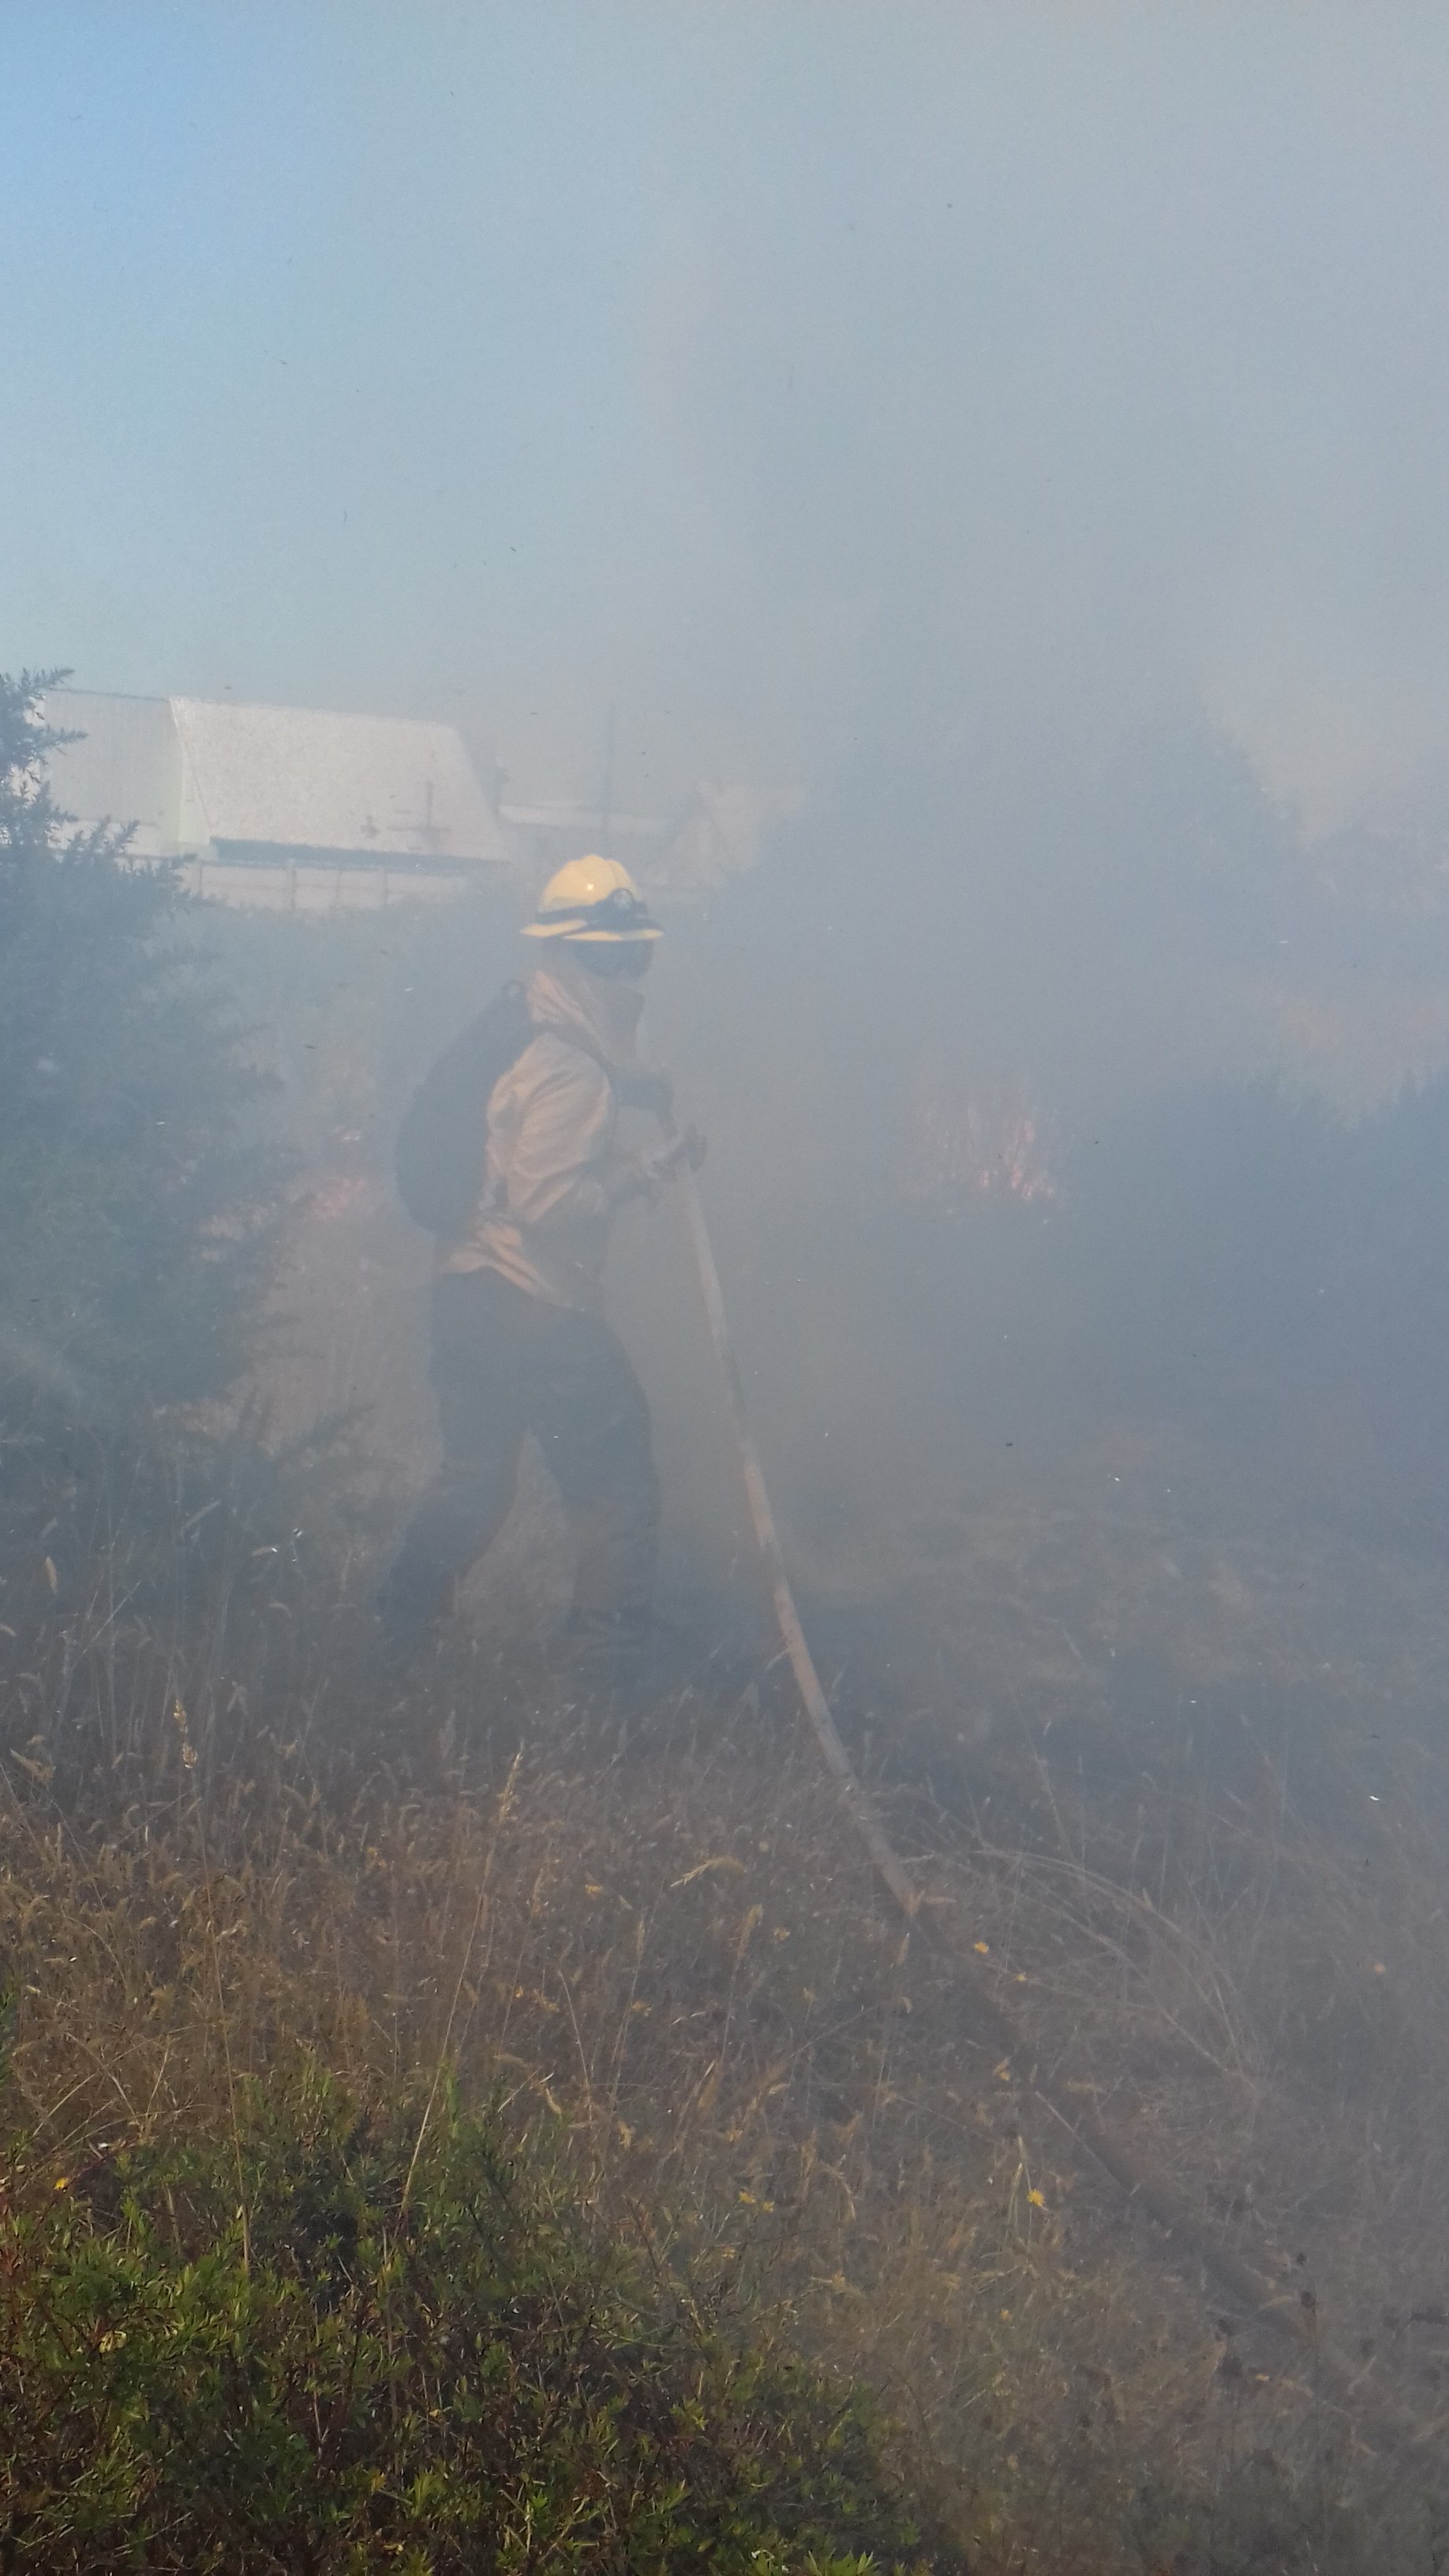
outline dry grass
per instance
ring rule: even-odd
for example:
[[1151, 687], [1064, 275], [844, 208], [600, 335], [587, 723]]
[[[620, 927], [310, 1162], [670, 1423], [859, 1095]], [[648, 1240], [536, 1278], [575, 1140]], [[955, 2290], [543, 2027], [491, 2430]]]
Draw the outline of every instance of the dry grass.
[[[789, 1709], [756, 1692], [683, 1697], [627, 1761], [608, 1760], [538, 1714], [525, 1643], [559, 1594], [556, 1532], [514, 1524], [487, 1593], [527, 1572], [512, 1679], [463, 1637], [404, 1716], [381, 1716], [342, 1614], [315, 1601], [306, 1565], [263, 1567], [242, 1622], [218, 1616], [175, 1667], [115, 1615], [112, 1578], [10, 1692], [0, 1735], [0, 1940], [20, 1992], [11, 2107], [63, 2174], [97, 2142], [224, 2120], [231, 2087], [306, 2045], [363, 2092], [387, 2092], [456, 2060], [468, 2088], [560, 2138], [600, 2211], [661, 2239], [736, 2246], [744, 2275], [814, 2349], [869, 2378], [907, 2419], [984, 2570], [1433, 2570], [1448, 2332], [1447, 1776], [1426, 1711], [1446, 1640], [1435, 1574], [1253, 1520], [1235, 1493], [1220, 1528], [1164, 1506], [1184, 1461], [1118, 1434], [1037, 1488], [921, 1522], [893, 1560], [816, 1568], [818, 1607], [834, 1592], [892, 1651], [890, 1686], [847, 1680], [842, 1709], [948, 1942], [1026, 2031], [1046, 2090], [1090, 2102], [1363, 2367], [1361, 2416], [1326, 2399], [1311, 2367], [1224, 2314], [1195, 2267], [1095, 2174], [1060, 2127], [970, 2042], [940, 1966], [902, 1947]], [[404, 1341], [381, 1243], [374, 1270], [335, 1242], [309, 1286], [335, 1323], [339, 1274], [357, 1288], [326, 1395], [343, 1400]], [[1379, 2463], [1375, 2409], [1386, 2392], [1424, 2428], [1417, 2450]], [[103, 1757], [77, 1786], [76, 1734]]]
[[[983, 2567], [1207, 2566], [1205, 2526], [1141, 2495], [1221, 2497], [1241, 2460], [1270, 2449], [1325, 2512], [1355, 2485], [1354, 2463], [1302, 2370], [1223, 2336], [1196, 2283], [1073, 2160], [1071, 2142], [966, 2045], [939, 1967], [908, 1958], [786, 1715], [685, 1701], [627, 1758], [608, 1760], [540, 1721], [517, 1759], [457, 1747], [456, 1696], [441, 1679], [407, 1733], [345, 1747], [319, 1722], [307, 1744], [284, 1746], [231, 1711], [205, 1720], [164, 1697], [121, 1771], [127, 1793], [65, 1816], [36, 1774], [12, 1769], [0, 1823], [0, 1935], [21, 1987], [11, 2106], [61, 2174], [108, 2141], [223, 2119], [231, 2087], [299, 2045], [317, 2050], [354, 2088], [376, 2095], [456, 2061], [469, 2088], [565, 2138], [587, 2196], [612, 2217], [681, 2245], [733, 2243], [756, 2294], [789, 2311], [806, 2344], [873, 2381], [912, 2424]], [[1314, 2188], [1345, 2189], [1343, 2116], [1296, 2146], [1296, 2194], [1273, 2186], [1286, 2120], [1263, 1966], [1300, 1899], [1280, 1843], [1270, 1890], [1247, 1843], [1162, 1857], [1154, 1901], [1082, 1849], [1066, 1815], [1057, 1854], [937, 1837], [929, 1880], [939, 1919], [1035, 2034], [1058, 2083], [1087, 2085], [1208, 2203], [1278, 2244]], [[1324, 2302], [1368, 2298], [1372, 2226], [1312, 2273]], [[1280, 2019], [1301, 1987], [1282, 1960]], [[1373, 2221], [1397, 2234], [1409, 2214], [1400, 2201]]]

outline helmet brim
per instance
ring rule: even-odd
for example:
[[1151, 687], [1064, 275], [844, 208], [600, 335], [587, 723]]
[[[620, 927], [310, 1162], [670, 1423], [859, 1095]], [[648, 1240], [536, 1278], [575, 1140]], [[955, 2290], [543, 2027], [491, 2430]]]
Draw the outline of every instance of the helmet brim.
[[575, 944], [634, 944], [656, 940], [664, 935], [662, 927], [649, 920], [628, 928], [602, 928], [590, 925], [575, 916], [556, 920], [540, 919], [523, 925], [521, 935], [540, 940], [569, 941]]

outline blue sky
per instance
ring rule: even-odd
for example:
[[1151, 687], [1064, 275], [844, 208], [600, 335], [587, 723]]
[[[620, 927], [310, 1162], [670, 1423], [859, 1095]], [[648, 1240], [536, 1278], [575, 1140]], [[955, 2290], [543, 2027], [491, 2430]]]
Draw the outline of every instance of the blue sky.
[[948, 734], [974, 704], [1052, 701], [1084, 729], [1129, 726], [1164, 703], [1203, 702], [1322, 820], [1449, 776], [1449, 175], [1449, 11], [1400, 5], [1031, 6], [579, 0], [178, 0], [1, 0], [0, 663], [67, 661], [86, 686], [219, 693], [456, 716], [527, 786], [589, 787], [609, 704], [618, 704], [622, 793], [667, 799], [696, 773], [804, 782], [874, 727], [893, 742]]

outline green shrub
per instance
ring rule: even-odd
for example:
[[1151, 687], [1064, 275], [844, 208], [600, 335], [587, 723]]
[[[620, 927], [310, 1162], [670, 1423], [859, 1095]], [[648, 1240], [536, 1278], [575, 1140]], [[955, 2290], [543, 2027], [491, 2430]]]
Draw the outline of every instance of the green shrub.
[[882, 2432], [859, 2393], [815, 2376], [766, 2339], [738, 2336], [722, 2291], [707, 2297], [649, 2258], [594, 2239], [559, 2179], [509, 2160], [493, 2128], [444, 2094], [430, 2117], [368, 2117], [309, 2065], [287, 2081], [245, 2091], [230, 2136], [118, 2156], [57, 2187], [21, 2161], [0, 2219], [0, 2490], [8, 2508], [0, 2564], [11, 2569], [327, 2570], [591, 2569], [638, 2575], [696, 2565], [763, 2576], [931, 2564], [888, 2470]]
[[[286, 1501], [242, 1394], [264, 1330], [280, 1241], [287, 1159], [268, 1130], [264, 1084], [201, 915], [169, 867], [133, 862], [124, 827], [75, 832], [50, 795], [45, 763], [63, 736], [42, 719], [44, 691], [60, 674], [0, 676], [0, 1406], [0, 1679], [20, 1701], [6, 1711], [11, 1744], [42, 1734], [46, 1761], [79, 1761], [96, 1734], [103, 1765], [124, 1750], [136, 1639], [163, 1639], [162, 1661], [200, 1634], [209, 1669], [227, 1669], [231, 1644], [215, 1623], [237, 1623], [252, 1595], [273, 1596], [272, 1567], [289, 1534]], [[163, 1700], [166, 1674], [136, 1685], [152, 1708]]]

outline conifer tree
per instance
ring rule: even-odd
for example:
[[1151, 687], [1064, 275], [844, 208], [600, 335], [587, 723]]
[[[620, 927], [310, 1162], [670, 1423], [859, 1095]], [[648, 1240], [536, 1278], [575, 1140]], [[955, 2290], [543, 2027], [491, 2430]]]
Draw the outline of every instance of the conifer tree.
[[152, 1511], [184, 1452], [193, 1482], [203, 1414], [236, 1389], [256, 1341], [277, 1240], [279, 1164], [260, 1135], [257, 1080], [174, 869], [133, 859], [125, 824], [77, 832], [52, 797], [45, 765], [65, 736], [44, 715], [45, 694], [64, 673], [25, 673], [0, 680], [0, 1571], [8, 1626], [39, 1570], [52, 1597], [74, 1587], [95, 1548], [113, 1544], [119, 1510]]

